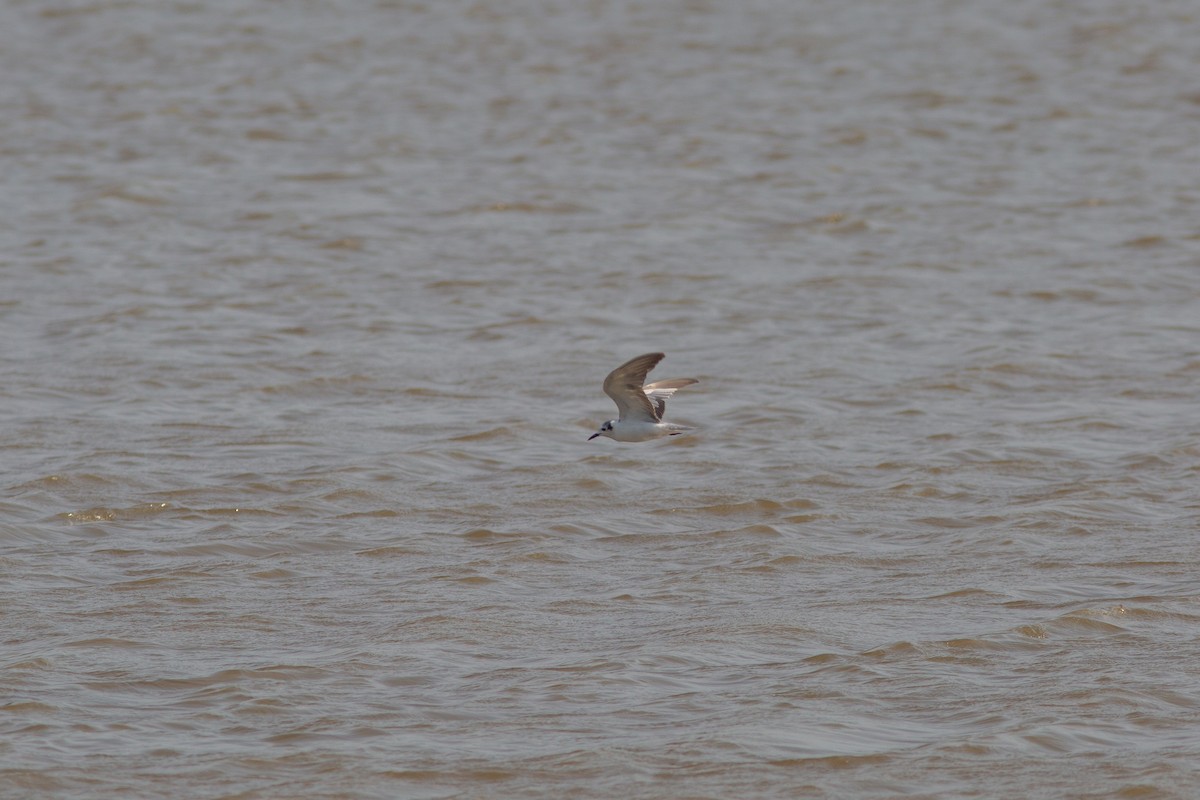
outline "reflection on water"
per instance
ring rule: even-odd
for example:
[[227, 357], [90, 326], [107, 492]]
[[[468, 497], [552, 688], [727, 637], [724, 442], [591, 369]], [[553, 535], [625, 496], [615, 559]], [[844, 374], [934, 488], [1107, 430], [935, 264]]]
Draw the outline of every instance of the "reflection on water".
[[[4, 18], [5, 269], [0, 270], [0, 485], [5, 759], [0, 794], [16, 796], [463, 797], [1191, 796], [1197, 756], [1196, 624], [1200, 361], [1194, 179], [1197, 19], [1181, 1], [1132, 12], [1119, 3], [910, 5], [807, 3], [545, 6], [319, 2], [298, 13], [230, 0], [206, 4], [8, 4]], [[615, 362], [661, 348], [664, 372], [700, 378], [671, 417], [702, 430], [682, 439], [631, 446], [587, 437], [612, 410], [599, 385]]]

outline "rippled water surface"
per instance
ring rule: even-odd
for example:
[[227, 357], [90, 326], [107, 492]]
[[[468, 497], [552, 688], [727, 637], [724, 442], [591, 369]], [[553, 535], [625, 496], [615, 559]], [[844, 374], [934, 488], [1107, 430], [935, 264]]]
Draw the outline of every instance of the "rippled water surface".
[[[13, 0], [0, 7], [0, 219], [0, 797], [288, 798], [1195, 798], [1200, 778], [1200, 11], [1192, 2], [585, 2]], [[614, 412], [599, 383], [620, 361], [653, 349], [669, 354], [654, 376], [700, 378], [671, 402], [668, 419], [700, 427], [693, 436], [632, 446], [586, 436]]]

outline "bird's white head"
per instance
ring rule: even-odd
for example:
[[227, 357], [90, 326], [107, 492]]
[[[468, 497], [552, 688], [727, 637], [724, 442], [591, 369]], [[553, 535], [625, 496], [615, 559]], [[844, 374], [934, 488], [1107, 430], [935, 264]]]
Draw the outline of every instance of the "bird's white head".
[[589, 437], [589, 441], [599, 436], [605, 436], [612, 438], [613, 427], [617, 420], [608, 420], [603, 423], [597, 431], [597, 432]]

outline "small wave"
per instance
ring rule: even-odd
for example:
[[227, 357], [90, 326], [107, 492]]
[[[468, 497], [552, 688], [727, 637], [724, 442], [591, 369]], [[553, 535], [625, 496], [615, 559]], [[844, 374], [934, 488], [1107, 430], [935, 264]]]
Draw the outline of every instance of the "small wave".
[[95, 507], [72, 512], [65, 512], [57, 515], [57, 518], [62, 519], [72, 524], [85, 522], [106, 521], [135, 520], [159, 515], [172, 509], [169, 503], [145, 503], [123, 508]]
[[152, 645], [148, 643], [134, 640], [106, 637], [99, 637], [72, 641], [63, 643], [63, 647], [80, 647], [91, 648], [108, 647], [125, 649], [132, 648], [142, 648], [151, 647]]
[[10, 703], [0, 704], [0, 712], [7, 714], [20, 714], [47, 715], [57, 713], [60, 709], [56, 706], [36, 701], [15, 701]]
[[761, 523], [728, 530], [715, 530], [704, 533], [703, 536], [721, 538], [735, 536], [745, 536], [747, 535], [756, 536], [781, 537], [783, 534], [776, 528], [770, 525]]
[[511, 429], [505, 426], [500, 426], [488, 430], [452, 437], [451, 436], [450, 441], [463, 442], [484, 441], [494, 439], [511, 438], [513, 434]]
[[[816, 509], [817, 503], [804, 499], [796, 499], [780, 501], [761, 498], [753, 500], [719, 504], [682, 509], [687, 512], [723, 517], [744, 515], [753, 516], [777, 516], [786, 511]], [[671, 508], [672, 509], [656, 509], [650, 512], [654, 514], [678, 514], [681, 509]]]
[[338, 515], [336, 519], [378, 518], [394, 518], [402, 516], [402, 512], [392, 509], [378, 509], [374, 510], [354, 512], [350, 512]]
[[177, 556], [242, 556], [251, 557], [268, 556], [278, 553], [281, 548], [276, 545], [268, 545], [258, 543], [250, 539], [233, 542], [227, 542], [217, 541], [177, 547], [162, 551], [166, 554]]

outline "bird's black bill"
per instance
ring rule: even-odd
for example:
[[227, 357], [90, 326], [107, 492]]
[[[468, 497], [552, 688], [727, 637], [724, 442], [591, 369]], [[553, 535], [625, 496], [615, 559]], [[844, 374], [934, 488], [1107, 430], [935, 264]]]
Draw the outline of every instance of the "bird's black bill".
[[601, 435], [600, 433], [593, 433], [588, 439], [589, 441]]

